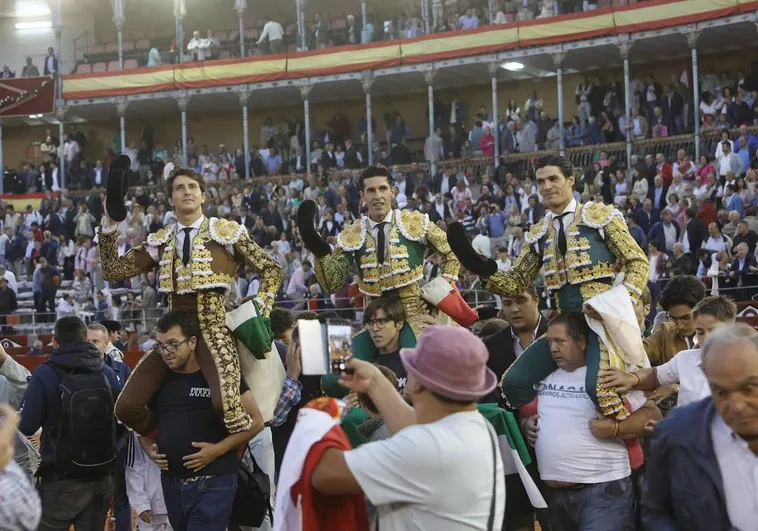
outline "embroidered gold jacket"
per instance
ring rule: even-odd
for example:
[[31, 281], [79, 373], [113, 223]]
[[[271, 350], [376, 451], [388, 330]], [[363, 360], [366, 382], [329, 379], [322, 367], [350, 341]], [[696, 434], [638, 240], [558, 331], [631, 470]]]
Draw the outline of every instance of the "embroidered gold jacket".
[[429, 247], [442, 256], [442, 276], [452, 283], [457, 282], [460, 265], [448, 243], [446, 233], [428, 219], [428, 215], [418, 212], [403, 210], [394, 210], [389, 231], [387, 260], [382, 264], [378, 263], [375, 240], [369, 229], [369, 220], [365, 216], [346, 227], [338, 237], [335, 253], [316, 260], [315, 272], [322, 287], [331, 294], [341, 289], [351, 266], [354, 262], [359, 272], [359, 290], [367, 296], [377, 297], [387, 292], [418, 284], [423, 278], [424, 255]]
[[[175, 226], [169, 226], [149, 235], [146, 241], [119, 257], [116, 243], [117, 231], [99, 233], [99, 246], [102, 263], [103, 279], [112, 282], [122, 281], [159, 266], [159, 292], [181, 295], [222, 288], [226, 290], [230, 288], [240, 264], [245, 263], [261, 276], [260, 290], [256, 300], [262, 312], [267, 315], [271, 309], [283, 280], [283, 272], [281, 266], [254, 242], [250, 238], [245, 227], [234, 221], [206, 217], [192, 243], [190, 262], [185, 266], [175, 244], [176, 240]], [[149, 248], [160, 260], [154, 260]]]
[[[532, 284], [543, 265], [546, 288], [549, 292], [560, 291], [567, 286], [577, 287], [584, 301], [610, 288], [613, 281], [619, 270], [625, 275], [624, 284], [635, 302], [648, 282], [649, 262], [643, 251], [632, 237], [621, 213], [614, 208], [600, 203], [577, 204], [573, 220], [566, 231], [567, 251], [564, 259], [560, 255], [555, 227], [547, 216], [532, 226], [525, 238], [526, 243], [511, 269], [505, 272], [498, 272], [487, 280], [486, 290], [507, 297], [515, 297]], [[570, 308], [573, 312], [582, 308]]]

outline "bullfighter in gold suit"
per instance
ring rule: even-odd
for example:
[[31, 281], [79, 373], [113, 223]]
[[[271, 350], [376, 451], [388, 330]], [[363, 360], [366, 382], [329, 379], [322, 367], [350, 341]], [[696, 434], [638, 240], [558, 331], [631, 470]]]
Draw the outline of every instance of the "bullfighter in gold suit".
[[[262, 277], [260, 291], [255, 301], [262, 316], [268, 316], [283, 278], [282, 267], [251, 240], [245, 227], [233, 221], [205, 217], [201, 211], [205, 198], [205, 183], [201, 175], [190, 169], [176, 167], [166, 179], [166, 190], [179, 222], [149, 235], [147, 241], [118, 257], [116, 223], [106, 215], [98, 237], [104, 279], [110, 282], [123, 281], [159, 266], [158, 292], [167, 294], [170, 308], [189, 312], [198, 316], [202, 337], [198, 338], [197, 357], [202, 371], [210, 386], [214, 406], [223, 416], [227, 428], [232, 434], [249, 428], [251, 420], [242, 405], [239, 392], [240, 372], [236, 342], [226, 325], [225, 292], [230, 288], [236, 271], [244, 264], [252, 268]], [[154, 429], [154, 419], [148, 405], [169, 370], [158, 353], [152, 350], [140, 360], [117, 401], [115, 413], [124, 424], [142, 435]], [[108, 211], [121, 210], [118, 218], [126, 215], [115, 203], [109, 188]]]

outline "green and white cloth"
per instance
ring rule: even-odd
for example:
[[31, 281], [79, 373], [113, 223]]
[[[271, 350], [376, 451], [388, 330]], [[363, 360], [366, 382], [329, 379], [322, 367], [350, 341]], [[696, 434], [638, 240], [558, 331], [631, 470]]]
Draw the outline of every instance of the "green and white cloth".
[[257, 304], [252, 299], [244, 303], [234, 310], [226, 313], [226, 323], [228, 327], [233, 333], [236, 338], [243, 343], [254, 356], [259, 359], [264, 359], [274, 339], [270, 319], [262, 315]]
[[269, 319], [260, 315], [257, 305], [252, 301], [248, 301], [236, 309], [226, 314], [226, 321], [227, 325], [233, 333], [237, 341], [237, 352], [240, 364], [240, 373], [249, 387], [265, 423], [273, 418], [275, 409], [286, 377], [286, 371], [274, 343]]

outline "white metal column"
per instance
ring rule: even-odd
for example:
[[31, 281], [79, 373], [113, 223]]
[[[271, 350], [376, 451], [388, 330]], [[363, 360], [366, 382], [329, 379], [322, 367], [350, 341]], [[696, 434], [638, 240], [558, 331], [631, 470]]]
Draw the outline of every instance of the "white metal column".
[[246, 179], [246, 178], [250, 177], [250, 156], [249, 125], [249, 103], [248, 103], [250, 92], [246, 90], [240, 90], [239, 95], [242, 108], [243, 128], [243, 148], [245, 164], [245, 171], [246, 175], [241, 177]]
[[[619, 48], [621, 56], [623, 60], [624, 84], [625, 102], [625, 119], [627, 127], [632, 126], [631, 119], [631, 81], [629, 55], [630, 50], [634, 41], [619, 42]], [[625, 132], [627, 161], [627, 168], [631, 165], [634, 135], [633, 127]]]
[[181, 114], [182, 160], [182, 165], [187, 166], [188, 162], [187, 149], [187, 109], [190, 97], [185, 95], [177, 97], [177, 101]]
[[120, 130], [120, 153], [123, 154], [127, 145], [126, 140], [126, 134], [125, 113], [129, 103], [125, 101], [117, 103], [117, 113], [119, 118]]
[[431, 69], [425, 71], [424, 74], [425, 81], [427, 85], [428, 105], [430, 139], [430, 144], [432, 155], [432, 159], [430, 162], [430, 171], [432, 178], [436, 173], [437, 163], [436, 165], [438, 145], [436, 147], [435, 136], [435, 124], [434, 101], [434, 89], [433, 84], [436, 73], [436, 70]]
[[374, 135], [372, 125], [372, 98], [371, 91], [374, 79], [370, 74], [365, 76], [361, 80], [365, 95], [366, 113], [367, 126], [366, 139], [368, 159], [367, 161], [368, 165], [373, 165], [374, 162], [373, 157], [373, 151]]
[[500, 148], [499, 117], [498, 92], [498, 81], [499, 63], [489, 63], [489, 71], [491, 78], [492, 102], [492, 115], [493, 133], [495, 140], [495, 167], [499, 167]]
[[692, 31], [687, 36], [688, 44], [691, 50], [693, 77], [693, 105], [694, 116], [695, 160], [700, 160], [701, 140], [700, 136], [701, 132], [699, 111], [700, 111], [699, 73], [697, 42], [699, 35], [699, 31]]
[[304, 112], [305, 142], [304, 151], [306, 159], [306, 172], [307, 174], [311, 173], [311, 148], [310, 125], [310, 106], [309, 95], [313, 85], [307, 84], [303, 84], [300, 88], [304, 106]]
[[563, 84], [563, 71], [562, 64], [566, 54], [566, 52], [560, 51], [553, 54], [553, 59], [557, 74], [558, 118], [560, 136], [559, 151], [561, 157], [565, 155], [566, 144], [564, 122], [565, 124], [564, 109]]

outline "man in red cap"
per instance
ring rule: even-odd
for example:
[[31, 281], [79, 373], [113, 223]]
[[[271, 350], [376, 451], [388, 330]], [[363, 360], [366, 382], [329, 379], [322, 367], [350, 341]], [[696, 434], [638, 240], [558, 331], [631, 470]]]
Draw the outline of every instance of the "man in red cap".
[[477, 401], [495, 388], [497, 382], [494, 373], [487, 368], [488, 352], [483, 342], [463, 327], [431, 326], [422, 331], [416, 349], [401, 349], [400, 356], [407, 375], [405, 393], [412, 401], [414, 408], [408, 406], [392, 385], [374, 365], [353, 358], [347, 365], [354, 373], [341, 375], [340, 384], [352, 391], [368, 394], [393, 435], [390, 439], [366, 444], [350, 452], [332, 448], [326, 450], [311, 475], [311, 484], [320, 494], [337, 495], [363, 493], [378, 510], [379, 529], [401, 529], [412, 523], [417, 529], [446, 529], [465, 521], [478, 528], [495, 529], [502, 527], [505, 505], [505, 494], [503, 465], [495, 434], [487, 421], [477, 410]]

